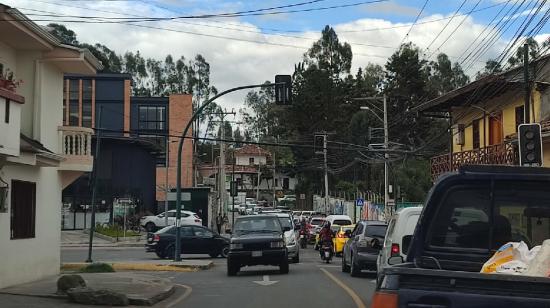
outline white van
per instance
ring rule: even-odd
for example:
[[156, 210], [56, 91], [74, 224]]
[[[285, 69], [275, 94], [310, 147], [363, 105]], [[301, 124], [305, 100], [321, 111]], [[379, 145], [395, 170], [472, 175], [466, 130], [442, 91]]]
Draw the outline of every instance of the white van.
[[352, 225], [352, 219], [347, 215], [330, 215], [326, 217], [326, 221], [329, 222], [330, 222], [331, 225], [338, 225], [343, 226]]
[[383, 246], [378, 257], [377, 264], [378, 273], [382, 272], [383, 268], [390, 266], [388, 263], [388, 258], [399, 255], [406, 259], [406, 254], [416, 226], [422, 211], [422, 207], [409, 207], [398, 210], [391, 218], [387, 230]]

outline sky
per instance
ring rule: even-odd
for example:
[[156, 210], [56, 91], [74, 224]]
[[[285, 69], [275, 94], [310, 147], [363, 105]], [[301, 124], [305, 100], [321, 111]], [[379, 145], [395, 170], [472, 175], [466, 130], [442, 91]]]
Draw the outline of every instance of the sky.
[[[352, 72], [371, 63], [383, 65], [402, 42], [411, 41], [423, 50], [424, 58], [434, 60], [439, 52], [445, 52], [453, 62], [459, 62], [470, 76], [483, 67], [485, 61], [499, 56], [524, 20], [526, 15], [542, 1], [529, 0], [284, 0], [240, 1], [218, 0], [0, 0], [0, 2], [18, 9], [39, 24], [45, 25], [54, 21], [64, 24], [77, 33], [79, 42], [104, 44], [121, 55], [127, 51], [139, 51], [142, 55], [163, 60], [166, 55], [191, 59], [198, 53], [202, 54], [211, 65], [211, 83], [221, 91], [238, 86], [273, 81], [275, 74], [293, 74], [294, 64], [301, 61], [304, 53], [319, 37], [325, 25], [333, 26], [341, 41], [350, 43], [354, 54]], [[35, 14], [112, 17], [168, 17], [241, 12], [264, 9], [260, 12], [287, 12], [267, 15], [215, 18], [200, 18], [145, 22], [136, 22], [132, 24], [66, 22], [70, 20], [88, 20], [69, 17], [39, 16]], [[236, 92], [217, 101], [224, 109], [237, 111], [242, 107], [246, 92]], [[482, 54], [466, 57], [472, 50], [478, 50], [485, 38], [494, 38]], [[544, 25], [536, 37], [540, 43], [550, 35], [550, 26]], [[550, 6], [545, 4], [536, 17], [535, 23], [549, 10]], [[272, 10], [267, 9], [281, 6], [289, 7]], [[285, 11], [310, 10], [302, 12]], [[500, 25], [507, 25], [499, 31]]]

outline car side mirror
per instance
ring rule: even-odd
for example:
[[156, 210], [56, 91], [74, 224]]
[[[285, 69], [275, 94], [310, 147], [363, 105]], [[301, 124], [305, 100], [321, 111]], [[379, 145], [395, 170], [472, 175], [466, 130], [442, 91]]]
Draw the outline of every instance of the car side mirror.
[[291, 230], [291, 228], [287, 226], [285, 227], [283, 227], [283, 232], [286, 232]]
[[402, 241], [402, 250], [405, 254], [409, 254], [408, 253], [412, 240], [412, 235], [405, 235], [407, 236], [403, 236]]
[[400, 256], [393, 256], [389, 258], [388, 259], [388, 264], [391, 265], [395, 265], [399, 264], [404, 263], [404, 261], [403, 257], [399, 255]]
[[344, 232], [344, 236], [347, 238], [351, 238], [351, 230], [347, 230]]
[[227, 234], [232, 234], [232, 233], [231, 229], [226, 229], [225, 232]]

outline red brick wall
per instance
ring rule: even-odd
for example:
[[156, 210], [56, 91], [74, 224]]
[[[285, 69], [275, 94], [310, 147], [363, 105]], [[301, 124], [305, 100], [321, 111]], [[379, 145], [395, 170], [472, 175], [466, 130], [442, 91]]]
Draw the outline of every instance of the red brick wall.
[[[169, 95], [169, 135], [181, 136], [185, 127], [192, 115], [192, 95], [186, 94]], [[186, 139], [184, 143], [182, 158], [182, 187], [191, 187], [192, 183], [193, 167], [192, 161], [193, 151], [191, 139]], [[169, 188], [176, 188], [176, 175], [177, 155], [179, 138], [171, 136], [169, 146], [169, 156], [168, 179], [168, 184]], [[157, 191], [156, 196], [157, 201], [165, 201], [165, 194], [163, 190], [166, 180], [165, 175], [166, 167], [157, 167], [157, 187], [161, 187]], [[192, 137], [192, 129], [190, 129], [187, 136]]]

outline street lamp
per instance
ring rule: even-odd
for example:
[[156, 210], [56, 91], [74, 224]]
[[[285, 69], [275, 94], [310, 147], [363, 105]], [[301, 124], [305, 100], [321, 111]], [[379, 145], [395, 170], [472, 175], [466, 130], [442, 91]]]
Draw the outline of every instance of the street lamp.
[[[383, 110], [381, 110], [375, 106], [378, 110], [383, 111], [383, 119], [375, 112], [371, 108], [367, 106], [360, 107], [361, 110], [368, 110], [372, 112], [379, 120], [383, 122], [384, 126], [384, 147], [385, 151], [384, 158], [384, 189], [385, 193], [384, 204], [386, 212], [388, 208], [389, 192], [388, 167], [389, 154], [387, 153], [389, 141], [388, 130], [387, 105], [387, 99], [385, 93], [382, 98], [383, 102]], [[362, 98], [353, 98], [353, 100], [364, 101], [368, 101], [377, 100], [381, 99], [378, 97], [366, 97]]]

